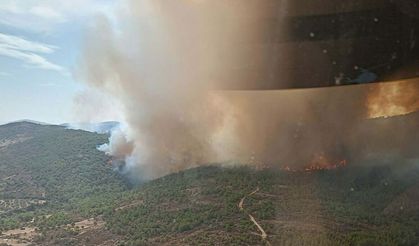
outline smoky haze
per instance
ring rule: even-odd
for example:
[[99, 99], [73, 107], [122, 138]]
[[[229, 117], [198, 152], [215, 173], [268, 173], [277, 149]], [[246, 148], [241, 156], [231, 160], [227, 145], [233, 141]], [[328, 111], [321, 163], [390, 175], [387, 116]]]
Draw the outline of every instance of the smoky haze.
[[[257, 68], [258, 59], [244, 62], [241, 53], [245, 40], [258, 40], [258, 26], [250, 26], [246, 29], [239, 28], [241, 17], [256, 18], [266, 13], [257, 8], [257, 1], [245, 8], [241, 0], [217, 1], [182, 0], [176, 1], [151, 0], [131, 1], [125, 2], [112, 19], [98, 17], [95, 25], [87, 34], [80, 70], [84, 80], [91, 87], [117, 102], [122, 113], [125, 126], [112, 134], [109, 144], [100, 148], [109, 154], [126, 162], [125, 170], [139, 179], [151, 179], [186, 168], [213, 163], [236, 163], [263, 166], [284, 166], [303, 167], [320, 156], [333, 163], [349, 156], [351, 151], [361, 152], [358, 147], [362, 123], [368, 115], [366, 104], [372, 86], [341, 87], [337, 88], [281, 91], [217, 91], [225, 86], [219, 76], [238, 82], [242, 75], [234, 72], [234, 67], [251, 61]], [[87, 103], [83, 106], [90, 112], [94, 112]], [[252, 80], [242, 79], [247, 86]]]

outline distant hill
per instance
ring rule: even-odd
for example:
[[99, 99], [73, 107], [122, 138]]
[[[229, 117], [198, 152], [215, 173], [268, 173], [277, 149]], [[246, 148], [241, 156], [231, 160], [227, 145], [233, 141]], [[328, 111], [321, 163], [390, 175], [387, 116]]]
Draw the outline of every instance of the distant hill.
[[379, 166], [374, 163], [360, 163], [333, 170], [302, 172], [293, 172], [275, 169], [256, 170], [248, 167], [200, 167], [172, 174], [133, 188], [108, 164], [108, 157], [95, 148], [107, 141], [109, 135], [68, 129], [64, 126], [41, 125], [28, 122], [18, 122], [0, 126], [0, 236], [0, 244], [21, 245], [342, 245], [419, 245], [419, 196], [419, 160], [398, 161]]
[[21, 119], [23, 120], [19, 120], [11, 122], [10, 122], [4, 125], [15, 123], [30, 123], [40, 125], [54, 125], [46, 122], [37, 121], [28, 119]]
[[70, 129], [81, 130], [83, 130], [92, 132], [101, 133], [99, 134], [109, 133], [114, 129], [119, 127], [121, 123], [114, 121], [107, 121], [109, 122], [89, 123], [66, 123], [61, 125]]

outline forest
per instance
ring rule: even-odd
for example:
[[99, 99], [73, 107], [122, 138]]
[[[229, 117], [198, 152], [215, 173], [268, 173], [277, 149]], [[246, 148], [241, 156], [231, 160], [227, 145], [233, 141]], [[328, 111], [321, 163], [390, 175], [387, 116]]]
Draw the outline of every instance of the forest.
[[134, 185], [111, 165], [108, 156], [97, 150], [98, 146], [108, 141], [108, 135], [68, 129], [62, 126], [37, 125], [26, 121], [0, 126], [0, 238], [0, 245], [11, 245], [19, 243], [26, 245], [407, 245], [419, 245], [419, 173], [418, 160], [393, 161], [381, 166], [372, 160], [331, 170], [293, 172], [272, 168], [259, 169], [238, 165], [223, 167], [215, 164], [182, 171], [140, 184]]

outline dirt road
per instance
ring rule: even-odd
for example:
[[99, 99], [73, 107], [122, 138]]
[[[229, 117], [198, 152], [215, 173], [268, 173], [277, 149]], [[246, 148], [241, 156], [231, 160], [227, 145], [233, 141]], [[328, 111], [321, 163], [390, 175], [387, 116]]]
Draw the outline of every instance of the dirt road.
[[268, 235], [267, 234], [263, 228], [256, 220], [252, 215], [244, 210], [244, 202], [246, 198], [255, 194], [259, 191], [259, 187], [257, 187], [254, 191], [243, 197], [240, 201], [238, 205], [239, 209], [248, 215], [250, 220], [253, 222], [260, 232], [261, 233], [260, 235], [263, 241], [270, 245], [269, 241], [267, 239]]

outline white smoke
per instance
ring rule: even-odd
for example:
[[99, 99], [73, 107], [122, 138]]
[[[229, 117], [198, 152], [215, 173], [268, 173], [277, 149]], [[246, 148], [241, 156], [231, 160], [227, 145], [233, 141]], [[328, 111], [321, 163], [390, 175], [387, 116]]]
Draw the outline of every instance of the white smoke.
[[232, 42], [234, 29], [228, 25], [221, 28], [226, 17], [232, 16], [234, 10], [230, 4], [210, 3], [203, 4], [198, 1], [178, 1], [174, 2], [143, 0], [139, 1], [128, 1], [119, 10], [114, 23], [103, 17], [99, 17], [94, 28], [87, 34], [84, 60], [80, 67], [85, 79], [92, 87], [110, 95], [121, 104], [127, 127], [124, 132], [115, 130], [110, 139], [110, 144], [100, 148], [117, 157], [125, 156], [130, 167], [140, 167], [142, 177], [154, 177], [189, 166], [219, 160], [213, 143], [216, 132], [220, 133], [224, 123], [224, 109], [216, 97], [209, 93], [210, 89], [218, 87], [211, 76], [222, 70], [223, 66], [233, 64], [234, 56], [220, 61], [218, 56], [225, 52], [226, 41]]

